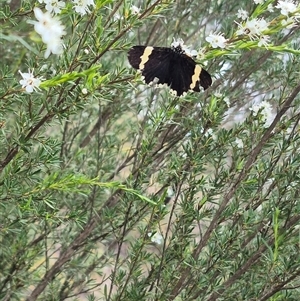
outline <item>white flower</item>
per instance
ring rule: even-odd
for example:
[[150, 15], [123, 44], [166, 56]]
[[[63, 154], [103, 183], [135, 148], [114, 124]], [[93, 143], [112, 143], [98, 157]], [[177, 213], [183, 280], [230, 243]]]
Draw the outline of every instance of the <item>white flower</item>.
[[270, 103], [266, 101], [262, 101], [262, 102], [253, 105], [250, 109], [253, 113], [254, 116], [258, 116], [257, 115], [259, 111], [261, 115], [264, 122], [264, 126], [267, 127], [272, 123], [274, 119], [274, 115], [272, 112], [272, 107]]
[[53, 76], [56, 75], [57, 71], [54, 67], [50, 65], [50, 66], [46, 64], [43, 64], [40, 69], [40, 72], [45, 72], [49, 73], [51, 72]]
[[156, 232], [154, 235], [150, 232], [149, 231], [148, 236], [151, 237], [151, 241], [154, 243], [155, 243], [159, 245], [161, 245], [163, 241], [163, 239], [162, 235]]
[[257, 4], [262, 4], [266, 1], [264, 0], [254, 0], [254, 3]]
[[82, 89], [82, 94], [86, 95], [88, 92], [89, 91], [85, 88]]
[[207, 130], [204, 134], [205, 137], [208, 137], [212, 135], [213, 134], [213, 130], [211, 128]]
[[61, 39], [53, 37], [51, 41], [50, 38], [47, 42], [47, 48], [44, 55], [45, 58], [48, 58], [51, 53], [58, 55], [62, 54], [63, 52], [63, 47]]
[[43, 64], [40, 68], [40, 72], [42, 71], [46, 71], [50, 68], [49, 67], [47, 64]]
[[169, 197], [173, 197], [175, 194], [174, 189], [173, 191], [172, 187], [168, 187], [167, 192], [167, 196]]
[[171, 43], [171, 47], [174, 48], [180, 47], [185, 53], [186, 54], [189, 56], [197, 56], [198, 52], [195, 50], [193, 50], [189, 49], [189, 47], [185, 45], [183, 40], [181, 39], [176, 40], [174, 39], [175, 40]]
[[73, 0], [75, 11], [81, 15], [82, 16], [86, 14], [91, 12], [89, 8], [87, 7], [90, 6], [95, 7], [95, 4], [93, 0]]
[[57, 71], [52, 65], [50, 68], [50, 72], [51, 71], [53, 76], [56, 75]]
[[248, 12], [242, 9], [239, 9], [237, 15], [237, 17], [243, 20], [246, 20], [248, 17]]
[[287, 16], [290, 14], [288, 13], [294, 13], [297, 9], [297, 7], [293, 1], [288, 1], [290, 0], [285, 1], [281, 1], [279, 0], [277, 5], [275, 7], [281, 10], [281, 14]]
[[198, 53], [196, 50], [192, 50], [188, 48], [187, 49], [186, 47], [185, 52], [188, 56], [195, 57], [199, 54]]
[[272, 108], [269, 102], [268, 102], [264, 100], [259, 103], [255, 103], [252, 107], [249, 108], [253, 113], [254, 116], [256, 116], [260, 110], [264, 108], [265, 109], [270, 110]]
[[243, 148], [244, 146], [242, 139], [238, 138], [236, 138], [235, 142], [237, 147], [239, 148]]
[[34, 24], [35, 31], [42, 36], [43, 42], [47, 43], [48, 38], [50, 41], [52, 37], [56, 37], [61, 38], [61, 36], [65, 35], [66, 33], [64, 30], [65, 28], [61, 23], [59, 20], [54, 17], [48, 12], [43, 13], [42, 10], [35, 6], [34, 11], [35, 16], [39, 22], [35, 21], [29, 21], [29, 23]]
[[140, 13], [140, 8], [136, 7], [138, 6], [132, 5], [130, 8], [132, 14], [136, 15]]
[[174, 37], [172, 44], [171, 42], [171, 47], [174, 48], [181, 47], [181, 48], [185, 47], [184, 41], [180, 38], [177, 40], [176, 41]]
[[[215, 141], [217, 140], [217, 136], [216, 135], [210, 127], [206, 132], [205, 130], [204, 136], [208, 138], [209, 137], [210, 137]], [[202, 131], [203, 133], [203, 130]]]
[[210, 43], [213, 48], [224, 48], [226, 47], [226, 43], [227, 41], [221, 33], [215, 34], [211, 33], [207, 38], [206, 36], [206, 40], [209, 44]]
[[25, 88], [26, 92], [31, 93], [36, 90], [40, 88], [39, 87], [41, 83], [41, 78], [35, 78], [33, 74], [33, 71], [28, 70], [28, 73], [22, 73], [19, 69], [19, 72], [21, 75], [23, 79], [18, 82], [22, 85], [22, 88]]
[[54, 0], [39, 0], [40, 3], [45, 3], [45, 9], [50, 13], [59, 14], [64, 7], [65, 7], [65, 3], [64, 1]]
[[244, 24], [238, 24], [239, 28], [236, 33], [238, 34], [236, 35], [250, 35], [248, 36], [252, 39], [261, 35], [263, 32], [264, 31], [268, 29], [268, 24], [265, 19], [262, 18], [260, 19], [255, 18], [251, 20], [247, 20]]
[[204, 48], [200, 48], [197, 52], [197, 57], [199, 60], [203, 60], [205, 58], [205, 54], [204, 50], [206, 50]]
[[[268, 29], [268, 23], [265, 19], [261, 18], [261, 19], [254, 19], [250, 21], [253, 21], [252, 25], [253, 23], [253, 28], [256, 29], [257, 33], [257, 35], [261, 34], [264, 31]], [[254, 21], [255, 20], [255, 23]]]
[[115, 13], [113, 17], [113, 20], [116, 21], [123, 19], [122, 18], [122, 16], [120, 15], [121, 14]]
[[294, 182], [290, 182], [290, 183], [287, 188], [289, 189], [287, 190], [290, 190], [297, 189], [298, 185], [298, 182], [296, 181], [292, 181]]
[[290, 17], [286, 18], [287, 19], [281, 21], [282, 26], [288, 29], [290, 29], [296, 26], [297, 26], [297, 22], [295, 18], [293, 17]]
[[48, 12], [43, 13], [42, 10], [35, 6], [34, 10], [34, 14], [38, 21], [29, 21], [29, 23], [34, 24], [34, 28], [37, 33], [41, 35], [42, 41], [47, 45], [47, 49], [44, 55], [46, 59], [52, 51], [53, 54], [61, 54], [63, 51], [61, 37], [67, 33], [64, 30], [65, 28], [58, 19], [54, 17]]
[[266, 35], [261, 35], [259, 38], [258, 46], [260, 47], [264, 46], [267, 47], [270, 40], [270, 37]]
[[230, 101], [228, 97], [226, 97], [228, 96], [224, 97], [223, 101], [226, 103], [227, 107], [231, 106], [230, 105]]

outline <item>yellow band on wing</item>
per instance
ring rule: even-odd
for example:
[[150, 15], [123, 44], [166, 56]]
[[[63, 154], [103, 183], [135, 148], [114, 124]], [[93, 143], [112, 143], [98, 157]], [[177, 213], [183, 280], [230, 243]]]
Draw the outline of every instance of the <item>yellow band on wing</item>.
[[190, 89], [193, 90], [196, 86], [197, 80], [198, 82], [200, 78], [200, 74], [202, 70], [202, 69], [199, 65], [195, 65], [194, 73], [192, 77], [192, 81], [190, 85]]
[[150, 56], [154, 48], [149, 46], [145, 48], [144, 52], [141, 57], [140, 56], [141, 61], [139, 65], [139, 69], [142, 70], [144, 69], [145, 65], [145, 63], [149, 60], [149, 56]]

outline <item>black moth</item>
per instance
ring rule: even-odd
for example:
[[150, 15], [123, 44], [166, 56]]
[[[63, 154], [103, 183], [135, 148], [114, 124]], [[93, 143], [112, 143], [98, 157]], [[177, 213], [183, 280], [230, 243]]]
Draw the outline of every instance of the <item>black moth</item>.
[[162, 47], [140, 46], [134, 46], [129, 50], [128, 57], [130, 63], [133, 68], [140, 70], [147, 84], [155, 83], [156, 84], [167, 84], [176, 95], [180, 96], [184, 93], [190, 90], [198, 92], [200, 91], [200, 84], [205, 90], [212, 84], [212, 80], [210, 74], [194, 61], [191, 57], [186, 54], [180, 45], [179, 46], [170, 48]]

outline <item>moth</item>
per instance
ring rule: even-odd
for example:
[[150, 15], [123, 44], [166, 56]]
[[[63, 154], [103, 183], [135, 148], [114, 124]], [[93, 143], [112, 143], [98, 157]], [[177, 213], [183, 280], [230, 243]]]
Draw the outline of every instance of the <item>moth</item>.
[[194, 61], [191, 56], [188, 55], [179, 43], [178, 43], [170, 48], [164, 47], [140, 46], [133, 46], [128, 53], [128, 59], [131, 66], [141, 72], [145, 82], [148, 84], [165, 84], [170, 87], [172, 93], [177, 96], [181, 96], [182, 95], [190, 90], [197, 92], [200, 92], [200, 85], [205, 90], [212, 84], [212, 80], [210, 74]]

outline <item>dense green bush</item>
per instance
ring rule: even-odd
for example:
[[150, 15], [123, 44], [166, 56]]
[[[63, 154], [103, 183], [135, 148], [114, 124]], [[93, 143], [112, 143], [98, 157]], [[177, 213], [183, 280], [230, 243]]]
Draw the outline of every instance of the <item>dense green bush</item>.
[[[300, 290], [299, 222], [300, 216], [299, 94], [300, 90], [299, 25], [300, 8], [290, 1], [180, 0], [134, 1], [82, 1], [90, 4], [83, 9], [77, 1], [67, 1], [53, 11], [49, 22], [37, 23], [37, 17], [50, 9], [48, 1], [1, 1], [0, 134], [0, 300], [207, 300], [299, 300]], [[173, 97], [166, 88], [148, 87], [127, 61], [127, 51], [134, 45], [170, 46], [174, 39], [181, 38], [187, 46], [198, 51], [197, 62], [205, 66], [214, 79], [208, 91]], [[42, 32], [47, 26], [49, 33]], [[51, 29], [57, 36], [51, 36]]]

